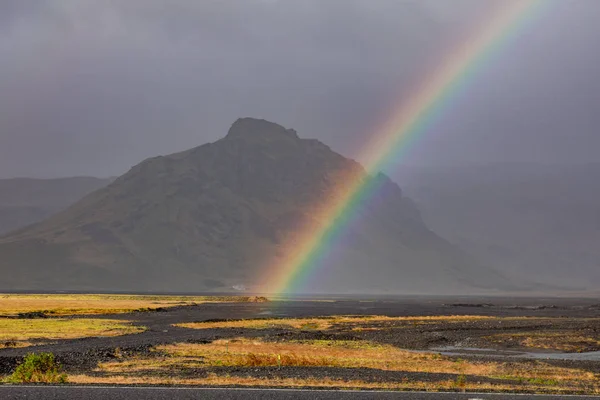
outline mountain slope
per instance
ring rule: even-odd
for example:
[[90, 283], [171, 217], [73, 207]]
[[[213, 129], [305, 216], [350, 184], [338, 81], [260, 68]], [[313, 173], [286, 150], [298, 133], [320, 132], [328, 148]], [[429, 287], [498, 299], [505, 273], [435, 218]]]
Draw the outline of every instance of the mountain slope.
[[600, 164], [572, 165], [551, 165], [509, 164], [478, 167], [434, 168], [403, 168], [398, 177], [409, 195], [417, 201], [426, 221], [435, 231], [502, 273], [517, 279], [526, 280], [560, 288], [585, 289], [597, 289], [600, 279], [600, 187], [597, 183], [600, 179]]
[[403, 196], [399, 187], [385, 176], [367, 177], [359, 164], [336, 153], [317, 140], [300, 139], [294, 131], [263, 120], [245, 118], [235, 122], [225, 138], [184, 152], [144, 161], [106, 187], [93, 193], [66, 210], [41, 223], [0, 239], [0, 286], [16, 288], [200, 291], [229, 289], [236, 284], [255, 290], [264, 290], [269, 266], [283, 261], [291, 248], [295, 234], [327, 217], [322, 211], [325, 200], [336, 194], [347, 176], [359, 174], [365, 179], [377, 179], [379, 189], [372, 201], [357, 210], [357, 217], [318, 270], [318, 278], [301, 291], [339, 293], [348, 292], [449, 293], [488, 287], [509, 287], [504, 278], [477, 265], [459, 250], [427, 229], [411, 200]]
[[66, 208], [91, 192], [109, 184], [113, 179], [103, 179], [88, 177], [75, 177], [71, 178], [51, 179], [32, 179], [28, 178], [0, 179], [0, 234], [6, 233], [40, 221]]

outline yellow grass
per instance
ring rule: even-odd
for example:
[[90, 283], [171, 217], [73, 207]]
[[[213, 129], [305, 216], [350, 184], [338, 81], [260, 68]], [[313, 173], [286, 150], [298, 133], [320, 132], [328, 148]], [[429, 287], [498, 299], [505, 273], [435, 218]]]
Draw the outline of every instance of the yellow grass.
[[[69, 381], [74, 383], [127, 384], [149, 384], [275, 387], [311, 387], [351, 389], [418, 390], [521, 391], [548, 393], [600, 393], [600, 381], [594, 373], [574, 368], [557, 367], [541, 361], [521, 362], [468, 361], [443, 356], [436, 353], [419, 353], [402, 350], [390, 345], [358, 340], [295, 340], [272, 342], [261, 339], [236, 338], [219, 340], [206, 344], [183, 343], [157, 346], [152, 356], [141, 356], [100, 363], [93, 376], [78, 375], [69, 377]], [[369, 382], [358, 380], [340, 380], [331, 378], [318, 371], [322, 367], [347, 368], [367, 368], [385, 371], [399, 371], [411, 373], [434, 373], [455, 375], [457, 379], [433, 381]], [[314, 376], [300, 379], [290, 378], [268, 378], [250, 376], [257, 367], [266, 367], [282, 369], [289, 367], [314, 367]], [[225, 369], [220, 375], [214, 374], [215, 368], [231, 367], [239, 371], [247, 368], [248, 376], [230, 376]], [[203, 369], [208, 372], [208, 377], [190, 378], [189, 372]], [[498, 381], [498, 383], [480, 383], [483, 377]], [[307, 319], [298, 325], [293, 320], [290, 326], [303, 326]], [[345, 321], [356, 317], [344, 317]]]
[[366, 327], [356, 326], [362, 324], [381, 324], [381, 327], [389, 328], [392, 324], [402, 324], [406, 326], [425, 324], [432, 324], [442, 322], [467, 322], [494, 319], [494, 317], [480, 316], [443, 316], [421, 317], [398, 317], [376, 316], [337, 316], [333, 317], [303, 318], [265, 319], [240, 320], [213, 322], [199, 322], [178, 324], [175, 326], [194, 329], [211, 329], [234, 328], [259, 329], [265, 329], [277, 327], [307, 330], [324, 330], [339, 326], [348, 327], [355, 330], [366, 329], [379, 329], [381, 328], [370, 326]]
[[[225, 376], [212, 373], [203, 378], [189, 378], [158, 376], [134, 376], [118, 375], [100, 376], [78, 375], [69, 375], [69, 382], [77, 384], [152, 385], [184, 385], [209, 386], [277, 387], [284, 388], [319, 388], [354, 389], [358, 390], [365, 389], [377, 390], [418, 391], [456, 391], [460, 390], [486, 392], [516, 392], [524, 390], [522, 386], [503, 384], [482, 383], [467, 380], [464, 384], [460, 384], [453, 380], [445, 380], [430, 382], [420, 381], [388, 382], [367, 382], [359, 380], [343, 380], [326, 377], [294, 378], [262, 378], [247, 376]], [[597, 385], [587, 387], [583, 390], [577, 387], [547, 387], [543, 385], [530, 384], [526, 387], [527, 391], [539, 393], [552, 393], [557, 394], [579, 392], [590, 394], [599, 394], [600, 390]]]
[[600, 339], [582, 335], [576, 332], [567, 332], [528, 332], [505, 334], [499, 334], [486, 337], [486, 339], [499, 344], [517, 344], [523, 347], [541, 349], [550, 349], [568, 352], [578, 352], [585, 351], [587, 347], [592, 347], [600, 346]]
[[59, 316], [72, 315], [89, 315], [126, 313], [136, 311], [151, 311], [156, 309], [195, 304], [221, 302], [238, 302], [259, 301], [264, 298], [233, 296], [222, 296], [218, 297], [202, 296], [179, 296], [113, 295], [88, 295], [82, 294], [72, 295], [13, 294], [0, 294], [0, 316], [12, 316], [20, 313], [37, 312], [42, 312], [46, 314]]
[[113, 375], [137, 373], [142, 374], [148, 371], [161, 371], [168, 375], [187, 369], [217, 367], [277, 367], [282, 368], [294, 366], [313, 367], [368, 368], [383, 370], [428, 373], [443, 373], [478, 377], [482, 376], [508, 380], [528, 384], [535, 383], [550, 386], [570, 386], [585, 382], [592, 384], [599, 382], [593, 373], [575, 369], [558, 367], [543, 363], [502, 363], [478, 361], [459, 361], [433, 353], [418, 353], [401, 350], [389, 345], [382, 345], [366, 341], [334, 341], [268, 342], [256, 339], [239, 338], [228, 340], [218, 340], [209, 344], [195, 344], [183, 343], [156, 347], [157, 356], [148, 358], [134, 358], [100, 364], [97, 371]]
[[104, 319], [97, 319], [79, 318], [75, 319], [55, 318], [49, 319], [0, 319], [0, 342], [16, 342], [16, 345], [22, 347], [34, 340], [39, 340], [48, 341], [62, 339], [71, 339], [89, 337], [101, 337], [116, 336], [139, 333], [144, 331], [145, 327], [134, 326], [128, 321], [124, 321]]

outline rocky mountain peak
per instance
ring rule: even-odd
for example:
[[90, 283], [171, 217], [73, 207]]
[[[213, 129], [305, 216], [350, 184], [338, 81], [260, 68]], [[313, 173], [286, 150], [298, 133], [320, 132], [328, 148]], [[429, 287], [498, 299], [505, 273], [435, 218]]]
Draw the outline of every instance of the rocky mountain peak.
[[229, 130], [226, 139], [261, 140], [271, 141], [276, 140], [300, 140], [295, 130], [286, 128], [280, 125], [263, 119], [247, 118], [240, 118], [235, 121]]

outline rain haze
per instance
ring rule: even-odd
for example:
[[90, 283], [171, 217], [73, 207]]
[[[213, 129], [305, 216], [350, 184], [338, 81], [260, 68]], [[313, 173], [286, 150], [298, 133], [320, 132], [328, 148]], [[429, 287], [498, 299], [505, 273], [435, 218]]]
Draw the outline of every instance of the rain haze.
[[[445, 62], [457, 46], [476, 32], [501, 1], [469, 0], [358, 0], [278, 0], [180, 1], [132, 0], [128, 1], [60, 0], [55, 1], [3, 0], [0, 7], [0, 177], [112, 176], [121, 174], [145, 158], [186, 149], [223, 137], [235, 118], [249, 116], [268, 119], [297, 130], [302, 137], [316, 137], [340, 153], [360, 159], [360, 149], [374, 129], [406, 99], [435, 66]], [[600, 54], [597, 50], [600, 6], [597, 0], [547, 1], [515, 36], [508, 38], [497, 54], [481, 63], [431, 131], [418, 140], [399, 163], [420, 165], [479, 164], [508, 162], [579, 163], [599, 161], [600, 135]]]

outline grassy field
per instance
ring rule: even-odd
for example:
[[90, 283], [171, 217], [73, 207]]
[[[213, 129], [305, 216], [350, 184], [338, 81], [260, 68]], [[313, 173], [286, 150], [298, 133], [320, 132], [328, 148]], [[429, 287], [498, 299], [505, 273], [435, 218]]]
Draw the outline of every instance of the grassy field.
[[[294, 387], [319, 387], [424, 390], [440, 390], [455, 389], [550, 392], [555, 393], [584, 391], [590, 393], [600, 393], [600, 384], [595, 374], [577, 369], [557, 367], [541, 362], [528, 363], [516, 362], [505, 363], [497, 362], [457, 360], [434, 353], [418, 353], [402, 350], [392, 346], [364, 341], [317, 340], [282, 342], [269, 342], [262, 339], [235, 338], [204, 344], [181, 343], [154, 347], [152, 356], [128, 358], [99, 364], [93, 375], [78, 375], [69, 378], [72, 383], [122, 383], [269, 386]], [[400, 382], [367, 382], [355, 379], [340, 380], [325, 376], [319, 377], [318, 369], [327, 367], [348, 369], [359, 368], [427, 374], [451, 374], [454, 379], [419, 379]], [[250, 371], [256, 368], [269, 368], [273, 370], [284, 370], [293, 367], [315, 367], [314, 377], [300, 379], [290, 377], [268, 378], [251, 376]], [[227, 371], [227, 367], [235, 370], [248, 369], [248, 376], [231, 376]], [[194, 371], [195, 377], [190, 377], [190, 371]], [[220, 373], [214, 370], [226, 368]], [[207, 370], [206, 375], [197, 372]]]
[[[198, 344], [182, 343], [155, 347], [155, 352], [166, 357], [156, 357], [147, 359], [145, 364], [142, 359], [104, 364], [100, 368], [113, 372], [136, 371], [160, 367], [166, 359], [168, 364], [192, 367], [226, 366], [231, 367], [328, 367], [351, 368], [371, 368], [389, 371], [460, 374], [486, 376], [510, 376], [516, 370], [503, 368], [500, 364], [492, 363], [459, 361], [433, 353], [418, 353], [402, 350], [395, 347], [366, 341], [308, 340], [288, 342], [270, 342], [259, 339], [237, 338], [225, 340], [220, 340], [207, 344]], [[519, 375], [525, 378], [538, 378], [542, 375], [548, 379], [594, 379], [594, 375], [576, 370], [543, 367], [535, 371], [519, 370]]]
[[9, 294], [0, 294], [0, 316], [15, 316], [25, 313], [41, 313], [54, 316], [112, 314], [140, 311], [149, 311], [177, 306], [199, 304], [204, 303], [261, 301], [263, 298], [236, 296], [162, 296], [130, 295], [71, 295]]
[[2, 348], [11, 347], [26, 347], [35, 344], [46, 343], [61, 339], [70, 339], [90, 337], [105, 337], [139, 333], [144, 331], [145, 327], [135, 326], [128, 321], [104, 319], [82, 318], [72, 319], [62, 318], [40, 319], [0, 319], [0, 345]]
[[336, 316], [332, 317], [304, 318], [264, 319], [241, 320], [210, 322], [202, 322], [178, 324], [177, 326], [193, 329], [219, 329], [236, 328], [255, 329], [288, 328], [308, 330], [324, 330], [331, 329], [335, 327], [344, 328], [348, 328], [351, 330], [370, 330], [389, 329], [394, 325], [402, 325], [411, 326], [444, 322], [467, 322], [472, 321], [491, 320], [495, 318], [491, 317], [481, 316], [444, 316], [422, 317], [398, 317], [376, 316]]
[[[71, 294], [0, 294], [0, 348], [17, 348], [50, 343], [56, 340], [103, 336], [117, 336], [142, 332], [144, 328], [133, 325], [129, 322], [106, 319], [94, 319], [93, 316], [122, 313], [155, 311], [172, 307], [205, 303], [234, 302], [247, 302], [266, 301], [262, 298], [237, 296], [175, 296]], [[68, 318], [74, 316], [89, 316], [93, 318]]]

